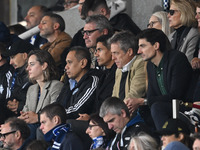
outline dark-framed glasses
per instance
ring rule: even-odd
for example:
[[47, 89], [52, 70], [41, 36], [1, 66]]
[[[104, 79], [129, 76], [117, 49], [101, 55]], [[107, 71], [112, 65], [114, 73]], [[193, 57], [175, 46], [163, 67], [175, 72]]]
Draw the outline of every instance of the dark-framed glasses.
[[167, 11], [172, 17], [176, 11], [177, 11], [179, 10], [175, 10], [171, 9]]
[[95, 29], [93, 30], [83, 30], [81, 31], [82, 35], [87, 34], [85, 35], [89, 36], [94, 32], [100, 29]]
[[92, 127], [96, 126], [100, 126], [98, 125], [90, 125], [89, 123], [88, 127], [91, 131]]
[[15, 133], [17, 131], [10, 131], [12, 132], [8, 132], [3, 134], [0, 133], [0, 138], [4, 138], [5, 139], [7, 135]]
[[147, 28], [152, 28], [155, 23], [160, 22], [158, 21], [151, 21], [151, 22], [147, 24]]

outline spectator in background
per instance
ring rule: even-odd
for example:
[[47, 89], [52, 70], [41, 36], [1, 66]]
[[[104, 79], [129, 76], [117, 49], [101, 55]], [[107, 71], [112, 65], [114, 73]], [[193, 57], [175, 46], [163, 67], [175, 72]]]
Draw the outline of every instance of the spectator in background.
[[87, 17], [85, 21], [86, 23], [83, 30], [82, 29], [83, 38], [85, 41], [86, 47], [90, 50], [92, 62], [91, 64], [91, 68], [95, 68], [97, 66], [96, 63], [96, 58], [94, 56], [95, 51], [96, 47], [96, 42], [97, 38], [101, 36], [102, 35], [112, 35], [113, 33], [113, 29], [106, 17], [102, 15], [95, 15]]
[[61, 68], [61, 56], [65, 48], [70, 46], [71, 41], [71, 37], [66, 33], [64, 32], [65, 28], [65, 23], [63, 19], [60, 15], [51, 13], [47, 13], [49, 14], [45, 14], [45, 15], [42, 19], [39, 25], [40, 32], [40, 36], [47, 39], [49, 43], [45, 43], [41, 48], [42, 50], [46, 50], [47, 51], [51, 54], [53, 58], [56, 63], [56, 65], [59, 69], [60, 76], [63, 72], [64, 68]]
[[6, 119], [15, 114], [11, 112], [13, 111], [9, 111], [9, 110], [6, 105], [7, 105], [7, 103], [6, 99], [10, 97], [11, 91], [11, 89], [9, 87], [12, 80], [13, 72], [14, 74], [14, 69], [9, 63], [7, 60], [7, 57], [4, 57], [3, 54], [6, 50], [6, 48], [4, 44], [2, 43], [0, 43], [0, 124], [3, 124]]
[[108, 42], [108, 41], [111, 36], [107, 35], [103, 35], [98, 38], [97, 39], [97, 44], [95, 54], [94, 54], [97, 60], [98, 66], [99, 66], [103, 68], [103, 74], [100, 78], [100, 80], [97, 89], [97, 99], [96, 97], [97, 103], [97, 110], [99, 109], [103, 101], [107, 98], [111, 96], [112, 96], [113, 87], [115, 82], [115, 74], [117, 67], [113, 60], [112, 59], [112, 54], [110, 49], [110, 45]]
[[147, 134], [143, 132], [138, 133], [137, 135], [133, 135], [131, 138], [130, 143], [128, 149], [129, 150], [158, 150], [158, 144], [154, 138]]
[[9, 31], [10, 29], [10, 34], [14, 34], [19, 35], [25, 32], [26, 31], [27, 31], [25, 27], [23, 25], [19, 24], [16, 24], [8, 26]]
[[194, 150], [199, 150], [200, 148], [200, 133], [195, 133], [192, 137], [194, 138], [193, 149]]
[[148, 81], [147, 102], [151, 110], [151, 114], [157, 129], [157, 130], [161, 129], [163, 125], [167, 119], [172, 117], [172, 99], [180, 99], [184, 101], [187, 101], [188, 88], [190, 84], [192, 77], [193, 72], [191, 66], [186, 57], [185, 54], [175, 50], [171, 50], [171, 46], [169, 41], [166, 35], [160, 30], [151, 28], [153, 29], [147, 29], [141, 32], [138, 36], [138, 46], [139, 44], [138, 52], [142, 57], [144, 61], [148, 61], [147, 64]]
[[189, 135], [190, 135], [190, 131], [188, 125], [183, 121], [179, 119], [169, 119], [163, 124], [162, 129], [158, 130], [157, 133], [162, 136], [161, 139], [163, 148], [164, 148], [170, 143], [174, 141], [178, 141], [181, 142], [190, 149], [192, 149], [192, 146], [193, 142]]
[[[48, 9], [44, 6], [37, 5], [32, 7], [28, 10], [26, 17], [24, 18], [27, 23], [27, 27], [26, 25], [27, 30], [29, 30], [39, 25], [41, 20], [44, 15], [44, 14], [48, 12]], [[43, 38], [39, 35], [39, 33], [36, 34], [31, 36], [33, 37], [29, 38], [31, 39], [26, 39], [33, 45], [35, 46], [33, 47], [40, 48], [45, 42], [46, 44], [47, 40]]]
[[128, 106], [130, 113], [134, 112], [140, 106], [138, 105], [143, 105], [144, 101], [140, 98], [145, 96], [145, 92], [146, 86], [145, 78], [146, 74], [145, 69], [145, 64], [141, 56], [137, 55], [136, 56], [137, 43], [135, 37], [131, 32], [127, 31], [120, 31], [122, 32], [115, 33], [111, 38], [109, 41], [111, 45], [111, 48], [112, 58], [117, 66], [117, 68], [115, 78], [115, 84], [114, 84], [112, 96], [118, 97]]
[[104, 148], [104, 149], [108, 147], [112, 138], [113, 138], [115, 134], [114, 131], [109, 129], [108, 126], [99, 115], [99, 114], [95, 113], [97, 114], [92, 114], [90, 117], [89, 124], [87, 129], [86, 132], [90, 137], [93, 141], [92, 146], [91, 144], [90, 150], [96, 149], [99, 148]]
[[50, 146], [49, 145], [46, 141], [40, 140], [35, 140], [33, 141], [28, 145], [26, 150], [48, 150], [46, 149]]
[[[89, 120], [88, 115], [95, 112], [96, 110], [96, 90], [99, 80], [98, 76], [93, 75], [92, 70], [90, 70], [91, 59], [90, 54], [88, 50], [82, 47], [72, 47], [69, 51], [69, 52], [66, 58], [66, 64], [65, 68], [68, 78], [65, 82], [64, 86], [57, 100], [57, 102], [64, 106], [66, 109], [68, 119], [76, 119], [78, 118], [81, 120]], [[80, 119], [79, 117], [80, 114], [86, 114], [81, 116]]]
[[1, 140], [3, 143], [3, 148], [11, 150], [26, 150], [26, 147], [30, 141], [26, 139], [29, 137], [30, 133], [30, 131], [27, 125], [24, 121], [17, 118], [8, 118], [2, 126], [1, 124]]
[[99, 116], [103, 118], [104, 122], [108, 124], [108, 128], [113, 130], [116, 134], [115, 138], [114, 138], [109, 147], [111, 149], [127, 149], [131, 139], [131, 136], [134, 134], [138, 135], [137, 134], [142, 131], [146, 132], [150, 132], [148, 131], [148, 127], [145, 125], [143, 120], [137, 111], [135, 111], [130, 117], [130, 114], [128, 108], [123, 101], [118, 98], [114, 97], [109, 97], [111, 98], [107, 98], [102, 104], [100, 109]]
[[47, 149], [56, 150], [83, 150], [83, 146], [82, 142], [76, 134], [71, 131], [69, 125], [66, 125], [67, 116], [64, 107], [58, 104], [54, 103], [47, 106], [42, 109], [40, 115], [40, 121], [41, 125], [40, 128], [44, 134], [45, 140], [45, 141], [50, 142], [52, 142], [52, 145]]
[[[136, 35], [141, 31], [140, 29], [127, 14], [119, 12], [116, 13], [116, 15], [111, 17], [111, 12], [109, 8], [108, 7], [106, 0], [85, 0], [84, 5], [83, 3], [82, 13], [85, 17], [93, 15], [103, 15], [108, 19], [109, 19], [110, 24], [112, 25], [115, 30], [128, 30], [134, 34], [135, 35]], [[115, 9], [116, 11], [118, 10], [116, 9]]]
[[167, 36], [172, 32], [172, 28], [169, 27], [169, 21], [167, 17], [167, 12], [162, 11], [158, 11], [158, 12], [153, 13], [149, 20], [149, 23], [147, 24], [147, 28], [155, 28], [163, 31]]
[[198, 29], [196, 28], [197, 26], [197, 22], [195, 18], [195, 10], [196, 8], [193, 0], [171, 0], [170, 3], [170, 9], [168, 14], [169, 22], [169, 26], [175, 29], [175, 31], [170, 34], [169, 37], [170, 43], [171, 41], [172, 49], [174, 49], [182, 52], [187, 56], [189, 63], [192, 60], [199, 37]]
[[35, 136], [36, 128], [39, 127], [39, 113], [45, 106], [54, 102], [55, 102], [62, 88], [63, 84], [59, 81], [58, 80], [58, 74], [55, 62], [50, 54], [46, 51], [38, 50], [34, 50], [29, 53], [28, 58], [27, 68], [29, 79], [31, 82], [36, 83], [28, 88], [26, 99], [26, 103], [23, 108], [23, 110], [19, 113], [21, 114], [19, 118], [25, 121], [26, 121], [26, 123], [30, 124], [29, 126], [31, 129], [31, 136], [34, 140]]
[[78, 0], [65, 0], [64, 5], [63, 3], [65, 10], [67, 10], [77, 5], [78, 4]]
[[9, 56], [10, 58], [10, 63], [14, 68], [15, 70], [12, 77], [12, 80], [8, 88], [12, 89], [11, 90], [11, 93], [7, 99], [7, 107], [16, 114], [19, 115], [25, 104], [26, 98], [26, 94], [28, 89], [31, 84], [27, 76], [28, 76], [26, 70], [27, 61], [28, 57], [28, 53], [33, 49], [33, 47], [29, 42], [19, 39], [19, 40], [13, 43], [10, 47], [3, 55], [7, 57]]

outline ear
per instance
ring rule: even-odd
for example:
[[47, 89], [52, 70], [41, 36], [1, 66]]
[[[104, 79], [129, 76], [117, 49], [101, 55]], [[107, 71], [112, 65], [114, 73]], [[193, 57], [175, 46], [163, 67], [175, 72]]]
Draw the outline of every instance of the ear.
[[160, 46], [160, 43], [156, 42], [153, 46], [154, 46], [155, 50], [159, 50]]
[[56, 30], [60, 27], [60, 24], [56, 22], [55, 24], [54, 22], [53, 29]]
[[129, 48], [127, 52], [128, 55], [131, 56], [133, 55], [133, 49], [131, 48]]
[[126, 116], [126, 113], [124, 109], [121, 109], [121, 116], [125, 118], [126, 118], [127, 114]]
[[58, 116], [54, 116], [52, 120], [53, 120], [54, 124], [57, 125], [61, 123], [60, 117]]
[[99, 12], [101, 15], [106, 16], [107, 14], [107, 12], [105, 8], [101, 8]]
[[184, 138], [184, 134], [183, 133], [179, 133], [179, 138], [178, 136], [179, 141], [183, 140]]
[[48, 65], [45, 61], [44, 64], [42, 66], [42, 70], [46, 70], [46, 69]]
[[28, 54], [27, 53], [23, 53], [23, 59], [26, 60], [28, 59]]
[[0, 60], [2, 60], [2, 55], [0, 55]]
[[85, 68], [87, 66], [88, 60], [84, 58], [84, 60], [83, 58], [80, 62], [81, 64], [81, 68]]
[[108, 34], [108, 30], [107, 29], [103, 29], [102, 33], [104, 34], [102, 35], [107, 35]]
[[21, 133], [18, 129], [15, 134], [15, 137], [18, 139], [22, 138], [21, 137]]

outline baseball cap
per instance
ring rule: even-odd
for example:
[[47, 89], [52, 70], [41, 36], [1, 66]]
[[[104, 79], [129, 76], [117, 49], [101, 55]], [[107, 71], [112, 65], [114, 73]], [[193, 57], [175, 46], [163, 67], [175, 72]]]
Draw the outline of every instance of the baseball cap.
[[170, 119], [166, 121], [163, 126], [161, 130], [157, 131], [158, 134], [163, 135], [170, 135], [178, 133], [183, 133], [189, 135], [190, 133], [190, 131], [188, 125], [183, 121], [179, 119]]
[[32, 45], [27, 41], [20, 39], [19, 39], [13, 43], [7, 50], [4, 54], [3, 52], [3, 56], [11, 56], [15, 55], [19, 53], [28, 53], [32, 50], [34, 49], [33, 45]]

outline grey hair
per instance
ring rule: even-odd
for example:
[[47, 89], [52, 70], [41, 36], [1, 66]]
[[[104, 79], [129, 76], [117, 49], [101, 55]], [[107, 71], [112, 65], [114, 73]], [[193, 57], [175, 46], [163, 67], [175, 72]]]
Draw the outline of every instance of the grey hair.
[[132, 150], [130, 148], [131, 143], [135, 144], [134, 145], [134, 150], [157, 150], [158, 148], [158, 144], [155, 139], [146, 133], [145, 132], [142, 132], [138, 133], [139, 134], [133, 136], [130, 141], [129, 145], [128, 150]]
[[173, 29], [169, 27], [169, 21], [167, 17], [167, 14], [169, 13], [162, 11], [157, 11], [159, 12], [155, 12], [155, 13], [151, 15], [157, 17], [158, 20], [162, 26], [162, 31], [168, 36], [171, 32], [172, 34]]
[[109, 40], [109, 44], [111, 44], [115, 43], [119, 44], [120, 49], [124, 51], [126, 53], [130, 47], [131, 48], [132, 48], [135, 56], [137, 54], [136, 50], [137, 52], [137, 45], [139, 44], [137, 44], [135, 36], [130, 32], [128, 31], [120, 31], [122, 32], [118, 32], [113, 35]]
[[96, 28], [99, 29], [100, 33], [101, 32], [105, 29], [109, 30], [108, 31], [108, 34], [111, 35], [113, 34], [113, 28], [110, 23], [109, 21], [105, 16], [101, 15], [91, 15], [93, 16], [88, 16], [85, 21], [87, 25], [89, 23], [94, 23], [96, 24]]
[[110, 97], [106, 99], [102, 104], [100, 108], [99, 116], [103, 118], [105, 116], [109, 113], [115, 115], [121, 115], [121, 110], [123, 109], [126, 113], [126, 115], [129, 119], [130, 115], [128, 108], [123, 101], [123, 100], [120, 99], [116, 97]]

